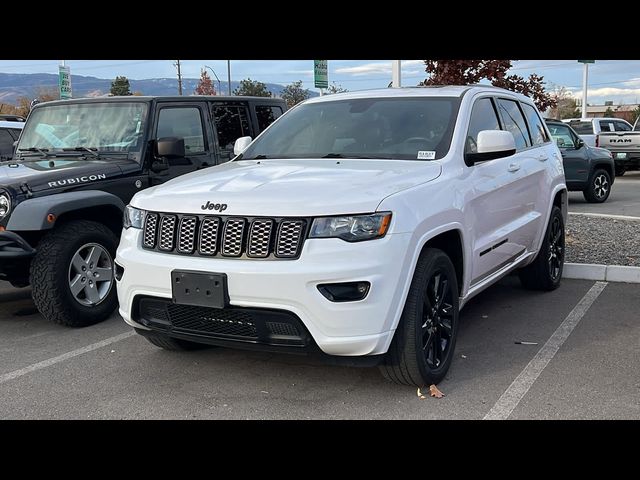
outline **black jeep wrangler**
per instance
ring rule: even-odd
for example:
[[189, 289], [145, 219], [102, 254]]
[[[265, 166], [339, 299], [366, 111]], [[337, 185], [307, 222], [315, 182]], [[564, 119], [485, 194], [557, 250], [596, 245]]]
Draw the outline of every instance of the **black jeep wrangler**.
[[246, 136], [255, 137], [287, 109], [284, 100], [264, 97], [147, 97], [127, 96], [47, 102], [36, 105], [30, 114], [18, 142], [14, 159], [0, 163], [0, 280], [7, 280], [17, 287], [31, 286], [35, 305], [44, 317], [60, 324], [76, 327], [94, 324], [108, 317], [117, 306], [113, 261], [121, 230], [123, 209], [136, 192], [183, 174], [228, 161], [232, 158], [235, 139]]

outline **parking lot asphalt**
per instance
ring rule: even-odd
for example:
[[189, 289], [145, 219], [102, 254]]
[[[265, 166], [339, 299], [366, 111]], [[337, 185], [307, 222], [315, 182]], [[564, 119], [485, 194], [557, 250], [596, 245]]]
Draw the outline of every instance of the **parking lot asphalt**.
[[582, 192], [569, 192], [569, 212], [588, 213], [631, 216], [640, 217], [640, 171], [631, 171], [622, 176], [615, 179], [609, 198], [602, 204], [587, 203], [583, 196]]
[[[560, 288], [548, 294], [523, 290], [515, 277], [509, 276], [474, 299], [461, 312], [460, 333], [452, 367], [440, 386], [446, 397], [419, 399], [414, 388], [394, 385], [383, 380], [377, 369], [329, 366], [307, 357], [214, 348], [192, 352], [169, 352], [158, 349], [139, 336], [130, 334], [131, 330], [117, 315], [100, 324], [79, 330], [49, 324], [35, 311], [27, 289], [17, 290], [0, 281], [0, 419], [472, 419], [483, 419], [505, 396], [518, 399], [507, 412], [509, 418], [552, 419], [561, 418], [640, 419], [640, 356], [638, 352], [640, 296], [638, 284], [596, 284], [599, 293], [572, 331], [566, 329], [566, 319], [575, 319], [577, 310], [594, 291], [594, 282], [564, 279]], [[559, 331], [570, 334], [552, 357], [548, 353]], [[534, 374], [538, 351], [548, 358], [546, 367]], [[531, 384], [524, 391], [516, 380], [523, 378]], [[519, 341], [532, 342], [536, 345], [515, 344]]]

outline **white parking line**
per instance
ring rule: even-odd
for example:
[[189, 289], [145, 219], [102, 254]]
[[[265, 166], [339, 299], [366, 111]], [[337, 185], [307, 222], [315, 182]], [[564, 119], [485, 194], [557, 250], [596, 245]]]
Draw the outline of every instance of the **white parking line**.
[[491, 409], [485, 416], [483, 420], [503, 420], [508, 418], [545, 368], [594, 302], [606, 287], [607, 282], [596, 282], [568, 315], [545, 344], [506, 390]]
[[123, 340], [136, 334], [135, 331], [129, 331], [122, 334], [111, 337], [106, 339], [52, 358], [45, 360], [11, 372], [1, 375], [0, 376], [0, 384], [4, 383], [37, 370], [43, 369], [66, 360], [103, 347], [116, 342]]
[[568, 212], [569, 215], [578, 216], [582, 216], [596, 218], [602, 218], [623, 220], [634, 221], [640, 221], [640, 217], [634, 216], [621, 215], [613, 214], [595, 213], [579, 212]]

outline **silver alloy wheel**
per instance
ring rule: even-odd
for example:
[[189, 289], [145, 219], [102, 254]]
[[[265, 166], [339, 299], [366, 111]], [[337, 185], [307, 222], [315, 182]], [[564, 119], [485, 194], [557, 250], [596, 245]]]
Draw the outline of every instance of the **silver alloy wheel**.
[[69, 287], [72, 295], [80, 304], [87, 306], [94, 306], [100, 304], [108, 295], [113, 285], [113, 261], [111, 255], [103, 246], [96, 243], [88, 243], [79, 248], [73, 256], [69, 267], [68, 276]]
[[600, 174], [594, 178], [594, 191], [596, 198], [600, 199], [605, 197], [609, 189], [609, 183], [605, 174]]

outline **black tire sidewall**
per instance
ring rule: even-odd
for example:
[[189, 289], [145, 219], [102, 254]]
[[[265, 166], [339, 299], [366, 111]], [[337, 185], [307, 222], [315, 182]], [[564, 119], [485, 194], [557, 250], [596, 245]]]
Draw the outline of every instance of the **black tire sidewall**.
[[[440, 382], [445, 376], [452, 362], [457, 339], [459, 319], [459, 304], [457, 280], [454, 267], [448, 256], [441, 251], [436, 250], [429, 253], [426, 257], [427, 267], [420, 281], [420, 288], [414, 293], [419, 296], [413, 316], [410, 328], [415, 329], [415, 350], [417, 363], [422, 376], [427, 382], [435, 384]], [[453, 307], [452, 334], [452, 338], [446, 358], [437, 369], [431, 369], [428, 365], [425, 357], [422, 353], [422, 317], [424, 305], [424, 297], [427, 293], [427, 289], [429, 282], [433, 275], [438, 269], [445, 273], [450, 283], [450, 287], [453, 293], [452, 298]]]
[[565, 235], [565, 228], [564, 221], [560, 207], [554, 206], [553, 210], [552, 210], [545, 234], [543, 245], [541, 252], [541, 259], [545, 262], [544, 269], [548, 277], [549, 284], [552, 288], [556, 288], [559, 286], [562, 276], [566, 254], [566, 243], [563, 239], [563, 259], [558, 278], [554, 281], [549, 272], [549, 267], [547, 258], [549, 254], [550, 245], [549, 240], [549, 236], [551, 231], [551, 227], [556, 217], [559, 218], [561, 224], [563, 238]]
[[[596, 169], [591, 175], [589, 179], [589, 185], [587, 191], [585, 191], [585, 196], [587, 200], [591, 203], [604, 203], [608, 198], [611, 192], [611, 177], [607, 171], [603, 169]], [[602, 198], [597, 198], [595, 190], [595, 179], [600, 176], [605, 174], [608, 184], [608, 189], [606, 195]]]

